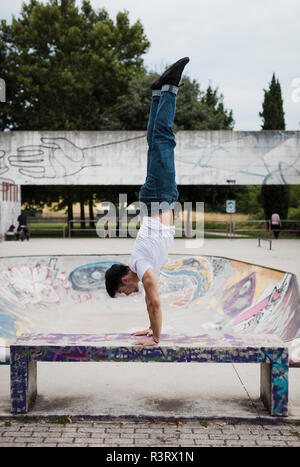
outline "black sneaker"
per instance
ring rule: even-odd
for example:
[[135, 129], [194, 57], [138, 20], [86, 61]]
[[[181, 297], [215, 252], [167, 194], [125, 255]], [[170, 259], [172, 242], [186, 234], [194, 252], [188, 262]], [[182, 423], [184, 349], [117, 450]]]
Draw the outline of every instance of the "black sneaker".
[[160, 90], [162, 86], [166, 84], [173, 85], [178, 87], [178, 86], [180, 82], [182, 73], [186, 64], [191, 60], [187, 57], [184, 57], [176, 62], [167, 69], [157, 80], [152, 83], [151, 88], [153, 90]]

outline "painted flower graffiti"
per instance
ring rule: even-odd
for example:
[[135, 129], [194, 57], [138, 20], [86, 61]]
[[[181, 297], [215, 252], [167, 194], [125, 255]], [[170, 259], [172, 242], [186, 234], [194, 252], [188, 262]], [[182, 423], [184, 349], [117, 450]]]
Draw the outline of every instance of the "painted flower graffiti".
[[71, 288], [66, 275], [64, 272], [59, 272], [54, 276], [52, 270], [47, 266], [39, 264], [32, 266], [24, 265], [20, 267], [13, 267], [0, 270], [0, 292], [15, 303], [21, 305], [58, 303], [60, 300], [59, 287], [63, 287], [64, 291]]

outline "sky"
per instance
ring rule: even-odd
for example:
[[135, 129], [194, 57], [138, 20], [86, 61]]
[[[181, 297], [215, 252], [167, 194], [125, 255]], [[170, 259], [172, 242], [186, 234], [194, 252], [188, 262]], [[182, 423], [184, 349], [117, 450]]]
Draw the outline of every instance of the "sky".
[[[224, 104], [227, 109], [232, 109], [235, 122], [234, 130], [254, 131], [261, 129], [262, 120], [259, 116], [262, 106], [264, 94], [263, 89], [268, 89], [274, 71], [281, 85], [284, 104], [286, 130], [300, 130], [300, 0], [118, 0], [89, 0], [94, 9], [106, 8], [113, 20], [119, 11], [128, 10], [131, 24], [140, 19], [146, 35], [151, 44], [149, 51], [144, 56], [144, 63], [147, 69], [159, 72], [164, 70], [165, 66], [184, 56], [190, 56], [190, 61], [185, 70], [185, 74], [199, 82], [201, 90], [205, 91], [209, 83], [224, 95]], [[0, 18], [10, 22], [12, 15], [18, 16], [21, 10], [22, 0], [2, 1], [0, 5]], [[80, 6], [81, 0], [75, 1]]]

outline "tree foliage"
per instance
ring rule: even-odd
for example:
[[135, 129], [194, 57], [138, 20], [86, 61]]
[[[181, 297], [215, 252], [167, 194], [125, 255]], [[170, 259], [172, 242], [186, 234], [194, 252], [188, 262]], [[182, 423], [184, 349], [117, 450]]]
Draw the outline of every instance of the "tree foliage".
[[[150, 45], [140, 21], [130, 24], [128, 11], [118, 13], [114, 22], [104, 8], [96, 11], [92, 7], [89, 0], [83, 0], [79, 10], [74, 0], [48, 0], [47, 4], [36, 0], [29, 0], [23, 4], [19, 18], [14, 17], [10, 25], [3, 19], [0, 28], [0, 56], [2, 65], [1, 76], [5, 79], [7, 87], [7, 102], [1, 106], [0, 123], [2, 130], [146, 130], [151, 98], [150, 84], [158, 77], [158, 73], [146, 72], [143, 64], [143, 57]], [[224, 108], [223, 97], [218, 90], [209, 86], [205, 92], [201, 91], [198, 81], [184, 77], [183, 86], [178, 94], [175, 130], [207, 130], [232, 129], [234, 125], [232, 113]]]
[[[131, 25], [128, 11], [119, 12], [113, 21], [105, 9], [94, 10], [89, 0], [83, 0], [79, 7], [74, 0], [50, 0], [46, 1], [28, 0], [23, 4], [19, 17], [13, 17], [11, 24], [3, 20], [0, 27], [0, 43], [1, 77], [6, 80], [7, 102], [2, 104], [0, 110], [0, 126], [2, 130], [76, 131], [83, 130], [146, 130], [151, 100], [150, 85], [159, 75], [144, 68], [143, 57], [150, 45], [140, 20]], [[225, 109], [222, 94], [210, 86], [204, 92], [197, 81], [184, 75], [177, 101], [177, 110], [174, 130], [231, 130], [234, 125], [232, 111]], [[28, 208], [40, 207], [54, 201], [72, 217], [72, 203], [108, 199], [116, 204], [115, 193], [127, 193], [129, 203], [137, 199], [139, 187], [119, 187], [88, 187], [84, 190], [76, 187], [36, 187], [25, 186], [22, 191], [23, 200]], [[210, 191], [214, 206], [218, 204], [218, 195]]]
[[[213, 89], [210, 85], [205, 92], [201, 91], [199, 83], [195, 80], [191, 80], [188, 76], [184, 76], [181, 82], [182, 85], [177, 96], [176, 113], [174, 127], [174, 131], [189, 130], [233, 130], [234, 122], [232, 111], [226, 110], [223, 103], [223, 94], [220, 95], [218, 89]], [[103, 116], [101, 130], [146, 130], [151, 102], [151, 92], [150, 87], [153, 81], [157, 80], [158, 74], [150, 71], [139, 74], [134, 77], [129, 84], [127, 93], [119, 96], [114, 106], [108, 109]]]
[[50, 0], [45, 4], [36, 0], [30, 0], [27, 4], [23, 3], [21, 14], [19, 18], [14, 17], [10, 25], [5, 21], [1, 21], [0, 34], [0, 55], [2, 63], [2, 76], [7, 82], [7, 104], [1, 107], [0, 122], [2, 129], [37, 130], [98, 130], [101, 126], [101, 118], [106, 109], [114, 104], [119, 95], [126, 93], [130, 80], [143, 69], [142, 55], [146, 52], [150, 44], [145, 35], [140, 20], [130, 26], [128, 11], [118, 13], [115, 23], [109, 16], [105, 8], [95, 12], [88, 0], [83, 0], [80, 11], [73, 0]]
[[[262, 106], [262, 110], [259, 114], [263, 121], [262, 130], [285, 130], [285, 123], [283, 105], [283, 101], [281, 93], [281, 87], [279, 81], [275, 76], [274, 72], [268, 90], [264, 90], [264, 100]], [[266, 219], [270, 219], [272, 214], [275, 212], [279, 213], [282, 219], [287, 219], [288, 215], [289, 199], [289, 194], [290, 190], [288, 185], [264, 185], [261, 190], [260, 200], [264, 209]]]
[[271, 219], [272, 214], [276, 212], [280, 215], [281, 219], [287, 220], [288, 214], [290, 194], [290, 187], [287, 185], [263, 185], [261, 189], [261, 193], [260, 200], [263, 206], [265, 214], [266, 219]]
[[263, 120], [262, 130], [285, 130], [285, 122], [283, 106], [283, 102], [279, 80], [275, 78], [275, 73], [273, 73], [271, 81], [269, 85], [269, 89], [267, 90], [264, 89], [264, 100], [262, 106], [262, 112], [259, 113], [259, 115]]

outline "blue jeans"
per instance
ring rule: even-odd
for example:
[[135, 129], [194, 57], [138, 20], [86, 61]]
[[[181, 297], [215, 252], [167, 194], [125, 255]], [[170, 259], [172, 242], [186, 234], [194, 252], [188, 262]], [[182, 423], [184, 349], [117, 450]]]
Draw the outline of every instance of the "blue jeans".
[[[148, 152], [147, 159], [147, 173], [146, 180], [139, 193], [139, 199], [143, 213], [149, 215], [167, 211], [174, 208], [174, 204], [178, 198], [178, 192], [175, 177], [175, 172], [174, 149], [176, 145], [175, 138], [172, 128], [175, 116], [176, 106], [176, 95], [172, 90], [173, 86], [169, 86], [169, 90], [163, 90], [160, 96], [154, 96], [152, 99], [147, 131]], [[144, 209], [147, 208], [147, 213]]]

